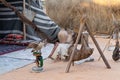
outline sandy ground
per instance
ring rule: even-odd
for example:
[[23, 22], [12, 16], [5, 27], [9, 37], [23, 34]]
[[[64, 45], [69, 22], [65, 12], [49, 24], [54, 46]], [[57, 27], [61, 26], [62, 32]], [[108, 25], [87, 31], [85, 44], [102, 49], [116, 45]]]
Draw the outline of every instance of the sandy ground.
[[[68, 62], [54, 62], [49, 59], [45, 60], [44, 63], [44, 72], [38, 73], [31, 72], [31, 68], [36, 65], [35, 64], [35, 63], [29, 65], [24, 67], [10, 72], [2, 75], [0, 75], [0, 80], [120, 80], [120, 62], [118, 61], [119, 62], [114, 62], [111, 57], [112, 55], [112, 51], [105, 50], [104, 54], [109, 63], [111, 67], [111, 69], [107, 69], [105, 64], [104, 63], [102, 59], [98, 61], [99, 55], [100, 57], [99, 53], [96, 48], [94, 48], [94, 52], [92, 56], [93, 58], [94, 56], [95, 61], [93, 62], [87, 62], [77, 65], [79, 64], [75, 64], [75, 66], [71, 66], [70, 71], [69, 73], [65, 73], [65, 72]], [[98, 43], [99, 43], [102, 50], [103, 50], [105, 46], [108, 41], [108, 39], [97, 38]], [[92, 44], [94, 43], [90, 41], [91, 48], [92, 47], [96, 47]]]

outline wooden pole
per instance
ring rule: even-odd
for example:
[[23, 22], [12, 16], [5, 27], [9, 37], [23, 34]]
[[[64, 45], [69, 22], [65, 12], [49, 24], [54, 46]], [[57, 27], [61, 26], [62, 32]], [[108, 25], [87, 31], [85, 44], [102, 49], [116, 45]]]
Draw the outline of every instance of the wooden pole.
[[[110, 43], [110, 42], [112, 38], [112, 36], [110, 36], [110, 38], [108, 42], [105, 46], [105, 47], [102, 52], [104, 53], [106, 49]], [[98, 62], [101, 58], [101, 55], [98, 59]]]
[[87, 17], [82, 17], [81, 21], [80, 22], [80, 26], [77, 38], [73, 48], [72, 55], [71, 53], [70, 60], [69, 61], [65, 72], [68, 73], [72, 62], [73, 62], [73, 58], [74, 56], [75, 50], [80, 39], [80, 37], [82, 33], [84, 26], [86, 18]]
[[[114, 29], [113, 27], [112, 32], [110, 35], [110, 38], [108, 42], [105, 46], [105, 47], [102, 52], [104, 53], [104, 52], [110, 43], [111, 40], [113, 36], [113, 32], [115, 31], [115, 27]], [[98, 62], [101, 58], [101, 55], [98, 59]]]
[[102, 58], [108, 69], [110, 69], [111, 68], [103, 53], [98, 44], [96, 40], [90, 30], [87, 24], [86, 23], [86, 28], [94, 43], [100, 54]]
[[50, 58], [52, 59], [52, 55], [53, 55], [59, 44], [58, 41], [54, 46], [54, 47], [51, 52], [49, 56], [47, 57]]
[[[23, 37], [25, 41], [26, 39], [26, 26], [24, 22], [23, 23]], [[23, 0], [23, 13], [25, 16], [25, 0]]]

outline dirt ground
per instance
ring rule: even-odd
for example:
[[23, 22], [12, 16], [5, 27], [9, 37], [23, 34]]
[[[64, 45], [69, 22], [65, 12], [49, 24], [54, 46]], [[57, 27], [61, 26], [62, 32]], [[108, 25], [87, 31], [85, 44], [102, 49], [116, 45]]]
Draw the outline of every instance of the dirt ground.
[[[94, 52], [92, 56], [95, 60], [92, 62], [86, 62], [78, 65], [78, 64], [73, 65], [75, 66], [71, 66], [70, 71], [69, 73], [65, 73], [65, 72], [68, 62], [54, 62], [49, 59], [45, 60], [44, 63], [44, 72], [38, 73], [31, 72], [31, 68], [36, 65], [35, 64], [35, 63], [29, 65], [19, 69], [11, 71], [11, 72], [1, 75], [0, 76], [0, 80], [118, 80], [120, 79], [119, 75], [120, 77], [120, 62], [118, 61], [119, 62], [114, 62], [111, 57], [112, 57], [112, 51], [105, 50], [104, 54], [109, 63], [111, 67], [111, 69], [107, 69], [106, 66], [103, 61], [102, 58], [98, 61], [98, 59], [100, 55], [92, 41], [90, 40], [89, 42], [91, 47], [94, 47]], [[108, 39], [98, 38], [97, 39], [97, 40], [102, 50], [103, 50], [105, 46], [108, 41]]]

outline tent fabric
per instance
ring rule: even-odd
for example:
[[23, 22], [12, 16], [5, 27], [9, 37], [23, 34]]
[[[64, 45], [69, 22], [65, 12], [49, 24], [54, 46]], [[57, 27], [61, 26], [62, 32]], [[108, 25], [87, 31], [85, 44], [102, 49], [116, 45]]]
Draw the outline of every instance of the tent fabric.
[[[55, 40], [57, 39], [57, 35], [60, 30], [60, 27], [53, 21], [47, 16], [43, 10], [42, 6], [39, 0], [24, 0], [26, 1], [25, 5], [26, 3], [26, 8], [32, 12], [36, 13], [35, 14], [34, 18], [33, 18], [32, 22], [34, 22], [40, 30], [46, 34], [51, 40]], [[0, 4], [0, 38], [3, 38], [5, 35], [10, 33], [23, 34], [23, 24], [18, 17], [19, 16], [16, 16], [14, 12], [10, 9], [6, 7], [1, 3]], [[27, 38], [36, 40], [40, 40], [40, 38], [33, 29], [32, 27], [27, 27], [29, 26], [26, 27], [27, 31]], [[5, 0], [7, 1], [12, 5], [16, 7], [18, 10], [22, 12], [23, 10], [23, 0]], [[28, 12], [27, 14], [29, 15], [30, 13]]]

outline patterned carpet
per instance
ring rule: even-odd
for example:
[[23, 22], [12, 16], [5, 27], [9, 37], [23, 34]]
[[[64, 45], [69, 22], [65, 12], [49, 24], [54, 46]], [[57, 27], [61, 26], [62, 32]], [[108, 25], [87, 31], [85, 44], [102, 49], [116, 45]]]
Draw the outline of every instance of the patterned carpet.
[[[0, 75], [4, 74], [13, 70], [18, 69], [32, 63], [35, 61], [35, 56], [32, 55], [34, 54], [30, 51], [33, 49], [28, 49], [24, 50], [23, 48], [23, 50], [11, 52], [11, 53], [3, 55], [0, 55]], [[44, 48], [43, 47], [41, 51], [42, 53], [43, 59], [46, 59], [50, 54], [54, 46], [54, 44], [47, 44]], [[1, 78], [0, 80], [2, 80]]]
[[0, 44], [0, 55], [6, 54], [11, 52], [19, 50], [24, 49], [27, 47], [25, 46], [13, 45], [4, 44]]

